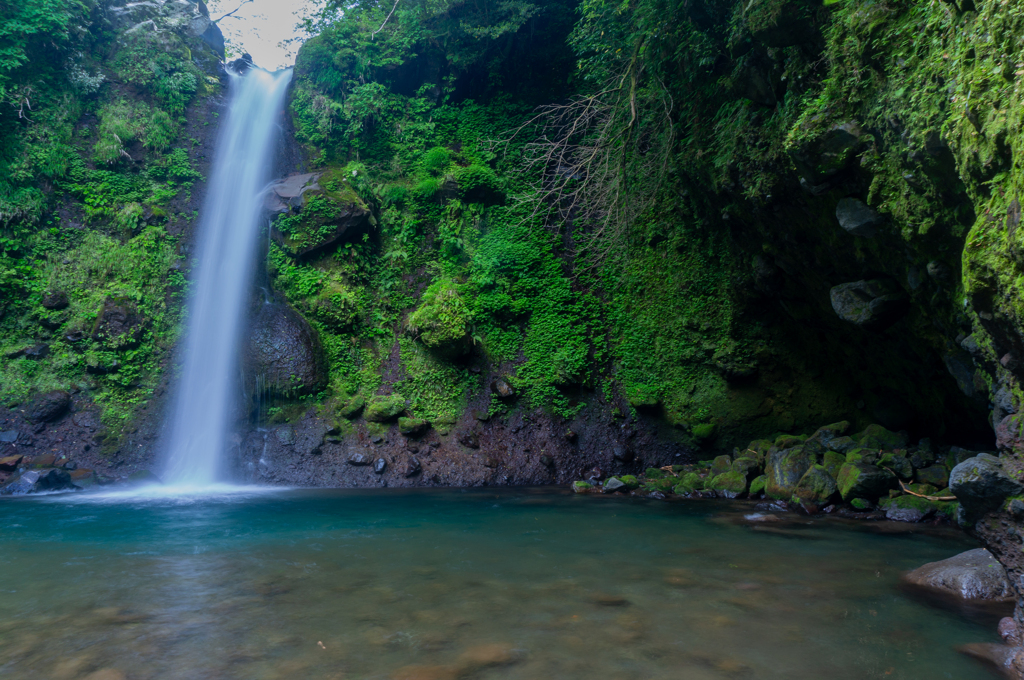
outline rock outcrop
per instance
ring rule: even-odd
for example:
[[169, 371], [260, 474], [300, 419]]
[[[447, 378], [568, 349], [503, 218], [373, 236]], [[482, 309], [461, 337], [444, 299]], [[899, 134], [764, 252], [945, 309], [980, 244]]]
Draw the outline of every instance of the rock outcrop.
[[260, 305], [251, 322], [243, 357], [243, 362], [250, 392], [258, 388], [272, 395], [297, 395], [314, 393], [322, 389], [326, 382], [326, 370], [323, 352], [318, 335], [305, 319], [289, 306], [277, 303]]

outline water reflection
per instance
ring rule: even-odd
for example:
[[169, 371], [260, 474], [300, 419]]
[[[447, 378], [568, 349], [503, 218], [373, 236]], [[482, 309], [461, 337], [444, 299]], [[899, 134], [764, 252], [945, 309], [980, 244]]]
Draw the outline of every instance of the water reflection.
[[612, 503], [528, 491], [386, 493], [293, 491], [273, 493], [226, 493], [203, 500], [132, 498], [21, 499], [0, 504], [9, 521], [0, 535], [0, 676], [16, 678], [129, 678], [385, 678], [429, 680], [465, 678], [780, 678], [986, 678], [988, 672], [952, 651], [955, 644], [994, 640], [994, 630], [908, 599], [895, 585], [902, 570], [973, 547], [955, 532], [871, 533], [869, 527], [824, 520], [775, 523], [767, 533], [743, 521], [741, 506], [694, 503], [675, 505], [625, 501]]

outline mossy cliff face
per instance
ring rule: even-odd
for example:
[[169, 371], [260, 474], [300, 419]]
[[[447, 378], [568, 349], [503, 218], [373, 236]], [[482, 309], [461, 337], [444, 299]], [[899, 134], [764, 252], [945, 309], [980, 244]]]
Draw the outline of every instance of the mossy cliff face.
[[[326, 413], [359, 396], [399, 392], [409, 397], [409, 415], [450, 431], [481, 401], [489, 417], [520, 409], [540, 409], [566, 430], [580, 430], [573, 418], [592, 405], [688, 450], [727, 449], [756, 437], [809, 429], [840, 417], [985, 446], [992, 438], [987, 413], [990, 377], [960, 344], [973, 328], [959, 260], [977, 211], [975, 193], [986, 181], [961, 176], [957, 152], [943, 135], [949, 60], [942, 46], [975, 16], [943, 5], [887, 5], [883, 14], [853, 3], [823, 7], [792, 3], [714, 3], [613, 8], [586, 2], [576, 23], [536, 22], [528, 11], [471, 50], [458, 37], [425, 68], [422, 56], [436, 49], [432, 39], [466, 17], [398, 13], [384, 24], [369, 10], [340, 19], [325, 16], [299, 55], [291, 111], [295, 132], [314, 170], [334, 179], [335, 190], [314, 197], [324, 203], [280, 217], [269, 264], [272, 284], [317, 327], [329, 359], [330, 387], [318, 397]], [[629, 169], [616, 190], [631, 202], [592, 210], [576, 198], [602, 195], [552, 192], [552, 186], [586, 185], [599, 169], [574, 163], [572, 154], [536, 156], [572, 114], [600, 158], [600, 129], [587, 127], [586, 109], [548, 109], [538, 118], [533, 105], [553, 101], [551, 83], [561, 80], [583, 95], [612, 73], [635, 81], [622, 105], [633, 111], [621, 133], [640, 142], [619, 164]], [[498, 46], [526, 56], [539, 32], [562, 51], [550, 64], [575, 68], [542, 70], [534, 57], [521, 62], [533, 83], [481, 62]], [[466, 79], [480, 68], [494, 68], [468, 100]], [[347, 215], [366, 210], [365, 227], [347, 233]], [[644, 38], [667, 15], [678, 30]], [[938, 41], [924, 51], [911, 40], [924, 29]], [[624, 211], [622, 224], [601, 220], [616, 209]], [[594, 116], [613, 113], [617, 102], [609, 99]], [[567, 8], [550, 2], [542, 8], [556, 17]], [[636, 160], [658, 155], [659, 167]]]
[[94, 457], [100, 469], [148, 463], [167, 376], [164, 370], [180, 333], [187, 287], [190, 245], [210, 161], [224, 87], [219, 70], [224, 44], [200, 2], [65, 2], [25, 4], [17, 19], [25, 29], [22, 64], [5, 61], [0, 82], [5, 102], [0, 112], [0, 389], [5, 428], [25, 431], [37, 426], [20, 420], [37, 394], [61, 389], [73, 393], [75, 430], [40, 436], [66, 453]]

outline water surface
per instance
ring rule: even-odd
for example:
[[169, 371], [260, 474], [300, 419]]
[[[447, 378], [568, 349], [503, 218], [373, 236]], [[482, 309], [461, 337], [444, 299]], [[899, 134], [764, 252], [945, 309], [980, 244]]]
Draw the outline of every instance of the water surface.
[[399, 679], [403, 680], [580, 678], [631, 679], [990, 678], [988, 671], [953, 650], [960, 643], [997, 641], [993, 628], [917, 602], [897, 588], [900, 572], [976, 546], [953, 530], [878, 531], [885, 526], [801, 517], [793, 524], [751, 525], [741, 520], [751, 505], [702, 501], [672, 503], [575, 497], [551, 490], [243, 492], [210, 497], [104, 498], [53, 496], [0, 501], [0, 677], [74, 679], [110, 668], [129, 679]]

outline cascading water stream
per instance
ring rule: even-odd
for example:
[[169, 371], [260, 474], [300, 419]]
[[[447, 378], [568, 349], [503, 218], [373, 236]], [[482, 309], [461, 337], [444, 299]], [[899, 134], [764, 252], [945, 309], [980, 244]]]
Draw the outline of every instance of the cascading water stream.
[[176, 486], [208, 486], [219, 480], [222, 456], [227, 448], [227, 431], [239, 385], [239, 346], [250, 294], [263, 201], [261, 194], [269, 179], [271, 159], [279, 131], [279, 116], [292, 70], [272, 73], [253, 68], [245, 76], [231, 76], [229, 112], [219, 137], [197, 242], [198, 268], [193, 280], [193, 297], [190, 304], [184, 362], [172, 415], [163, 482]]

